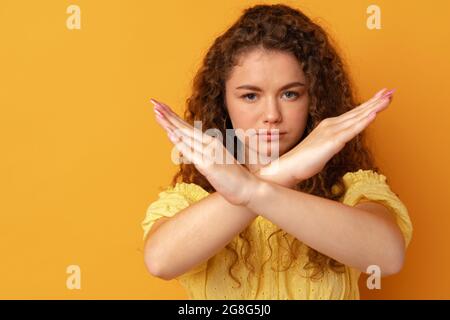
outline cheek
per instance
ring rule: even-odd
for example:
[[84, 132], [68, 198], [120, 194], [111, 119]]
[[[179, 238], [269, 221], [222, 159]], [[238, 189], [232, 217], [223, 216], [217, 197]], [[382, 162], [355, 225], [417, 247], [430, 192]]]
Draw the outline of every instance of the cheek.
[[286, 114], [286, 122], [288, 128], [290, 128], [290, 131], [294, 133], [297, 135], [301, 134], [306, 126], [306, 124], [308, 117], [308, 111], [305, 107], [301, 109], [295, 110], [290, 110], [290, 112]]
[[229, 111], [229, 115], [234, 128], [240, 128], [245, 130], [247, 129], [254, 128], [258, 118], [257, 115], [255, 115], [240, 108], [235, 108], [237, 109], [230, 108]]

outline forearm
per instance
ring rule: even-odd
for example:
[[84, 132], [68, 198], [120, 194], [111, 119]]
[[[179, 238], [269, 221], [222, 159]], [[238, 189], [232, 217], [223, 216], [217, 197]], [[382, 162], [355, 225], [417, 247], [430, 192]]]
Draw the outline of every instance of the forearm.
[[[230, 204], [220, 193], [215, 192], [181, 211], [162, 224], [146, 241], [145, 250], [146, 262], [150, 270], [157, 270], [153, 273], [162, 274], [166, 278], [172, 278], [184, 273], [197, 265], [213, 256], [224, 247], [237, 235], [249, 225], [258, 215], [247, 207]], [[273, 174], [261, 176], [259, 170], [254, 175], [265, 181], [270, 181], [288, 186], [291, 184]]]
[[401, 248], [394, 245], [398, 242], [395, 234], [390, 226], [381, 218], [368, 212], [335, 201], [286, 188], [269, 182], [261, 182], [259, 186], [247, 207], [275, 224], [310, 247], [344, 264], [365, 272], [369, 265], [378, 265], [383, 273], [390, 269], [391, 263], [395, 258]]
[[227, 202], [219, 193], [215, 192], [184, 209], [165, 222], [147, 239], [145, 247], [146, 262], [149, 269], [162, 278], [171, 279], [184, 273], [213, 256], [225, 246], [258, 216], [246, 207], [233, 205]]

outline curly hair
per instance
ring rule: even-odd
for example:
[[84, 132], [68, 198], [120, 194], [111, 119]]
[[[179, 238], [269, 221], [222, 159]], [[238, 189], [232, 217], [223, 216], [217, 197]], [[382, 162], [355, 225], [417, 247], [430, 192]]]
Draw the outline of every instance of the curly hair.
[[[186, 107], [183, 118], [192, 125], [197, 121], [202, 121], [203, 129], [217, 128], [225, 137], [226, 129], [233, 129], [225, 104], [225, 83], [239, 56], [255, 48], [261, 48], [292, 53], [298, 61], [309, 82], [308, 92], [310, 97], [309, 114], [302, 140], [325, 118], [338, 116], [363, 103], [355, 98], [348, 72], [332, 41], [323, 28], [315, 23], [299, 10], [283, 4], [267, 5], [260, 4], [245, 9], [241, 17], [225, 32], [217, 38], [207, 52], [192, 82], [192, 93], [186, 101]], [[347, 172], [367, 168], [379, 173], [379, 168], [375, 166], [373, 155], [368, 148], [363, 130], [345, 145], [334, 157], [330, 159], [320, 173], [297, 184], [293, 189], [333, 200], [339, 200], [345, 191], [342, 177]], [[327, 268], [337, 273], [345, 272], [344, 265], [333, 259], [307, 246], [308, 261], [303, 269], [312, 269], [311, 279], [316, 280], [320, 279]], [[216, 191], [192, 163], [181, 163], [178, 171], [171, 182], [173, 186], [178, 182], [196, 183], [210, 193]], [[283, 237], [290, 236], [292, 243], [288, 241], [290, 252], [289, 268], [298, 255], [301, 242], [279, 228], [269, 236], [267, 240], [272, 256], [272, 249], [269, 238], [282, 231]], [[241, 254], [248, 269], [253, 273], [255, 268], [247, 261], [251, 250], [247, 228], [238, 234], [246, 245], [241, 247]], [[240, 257], [230, 243], [225, 247], [234, 254], [234, 260], [228, 271], [230, 276], [241, 285], [238, 279], [233, 275], [232, 270]], [[248, 248], [244, 254], [244, 247]]]

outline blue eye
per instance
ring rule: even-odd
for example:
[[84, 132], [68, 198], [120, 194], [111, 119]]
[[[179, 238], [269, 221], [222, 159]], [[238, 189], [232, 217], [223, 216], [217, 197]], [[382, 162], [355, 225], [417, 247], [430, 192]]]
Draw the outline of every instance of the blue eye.
[[296, 97], [300, 96], [299, 95], [299, 94], [293, 91], [288, 91], [285, 93], [293, 93], [295, 96]]
[[[252, 93], [248, 93], [241, 96], [242, 99], [249, 101], [255, 101], [255, 99], [252, 99], [250, 97], [252, 96], [256, 97], [256, 94]], [[285, 94], [287, 93], [293, 94], [293, 97], [291, 98], [288, 97], [289, 100], [293, 100], [298, 97], [299, 97], [299, 94], [297, 92], [293, 91], [286, 91]], [[247, 99], [249, 98], [251, 99]]]

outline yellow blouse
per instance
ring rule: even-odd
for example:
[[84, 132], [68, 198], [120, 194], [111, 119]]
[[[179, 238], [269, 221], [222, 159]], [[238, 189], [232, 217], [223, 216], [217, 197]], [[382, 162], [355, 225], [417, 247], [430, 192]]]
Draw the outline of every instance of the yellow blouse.
[[[249, 272], [240, 258], [238, 264], [233, 267], [233, 273], [241, 283], [240, 287], [228, 274], [228, 268], [234, 260], [232, 253], [225, 248], [208, 260], [176, 278], [186, 290], [190, 299], [291, 299], [295, 300], [304, 299], [360, 299], [358, 281], [361, 272], [345, 265], [345, 273], [338, 274], [332, 271], [326, 271], [324, 275], [320, 280], [316, 281], [303, 277], [311, 274], [299, 268], [305, 265], [308, 260], [307, 253], [307, 246], [302, 243], [299, 257], [287, 271], [275, 271], [286, 269], [280, 264], [281, 252], [287, 250], [287, 244], [282, 244], [283, 240], [282, 231], [271, 237], [272, 256], [271, 263], [266, 262], [262, 270], [258, 268], [270, 255], [270, 250], [266, 240], [271, 233], [279, 228], [273, 223], [259, 215], [249, 226], [252, 248], [260, 259], [251, 260], [251, 264], [255, 266], [256, 276], [247, 277]], [[346, 191], [340, 201], [345, 204], [353, 206], [362, 201], [375, 201], [384, 205], [392, 212], [408, 246], [412, 237], [413, 228], [409, 217], [408, 210], [386, 182], [386, 177], [371, 170], [360, 170], [353, 172], [348, 172], [343, 177]], [[191, 204], [210, 194], [197, 184], [181, 182], [174, 187], [170, 186], [164, 191], [159, 193], [159, 199], [150, 204], [142, 224], [144, 231], [144, 239], [155, 221], [162, 216], [170, 217]], [[239, 255], [244, 241], [238, 235], [231, 241]], [[255, 265], [260, 260], [259, 266]]]

